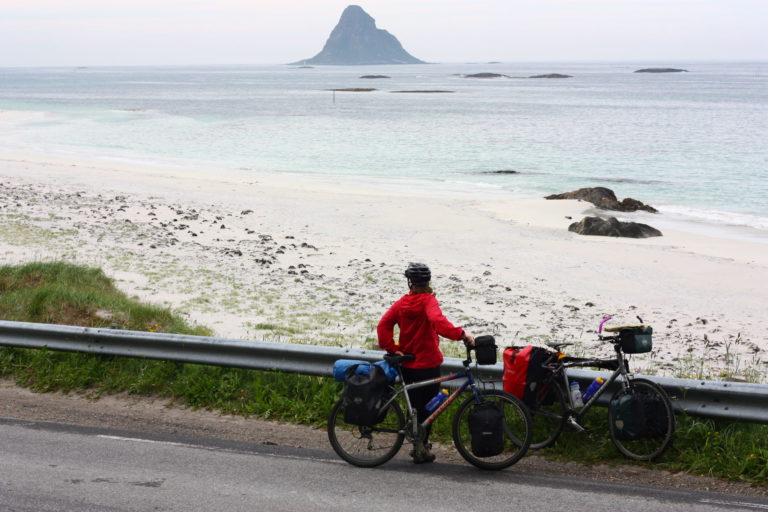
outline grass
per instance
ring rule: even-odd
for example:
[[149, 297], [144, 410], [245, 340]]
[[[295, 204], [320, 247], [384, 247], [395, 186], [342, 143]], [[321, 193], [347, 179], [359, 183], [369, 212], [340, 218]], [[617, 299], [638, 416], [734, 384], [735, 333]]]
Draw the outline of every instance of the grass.
[[106, 277], [101, 270], [58, 262], [50, 263], [32, 263], [21, 266], [0, 266], [0, 318], [15, 321], [45, 323], [53, 323], [91, 327], [110, 327], [135, 330], [147, 330], [151, 327], [156, 332], [171, 332], [185, 334], [210, 335], [210, 331], [203, 327], [190, 327], [178, 316], [167, 309], [140, 303], [130, 299], [116, 288], [112, 280]]
[[[674, 440], [671, 448], [655, 463], [632, 462], [632, 464], [674, 471], [683, 471], [695, 475], [717, 477], [746, 482], [762, 486], [768, 485], [768, 425], [708, 419], [678, 414]], [[586, 433], [579, 433], [566, 429], [554, 446], [539, 453], [560, 460], [575, 460], [590, 464], [602, 463], [617, 464], [626, 462], [611, 443], [608, 433], [607, 413], [603, 407], [589, 411], [583, 424], [587, 429]]]
[[[122, 392], [163, 397], [173, 402], [190, 406], [217, 409], [225, 412], [322, 425], [338, 392], [338, 385], [330, 379], [300, 375], [294, 375], [100, 355], [5, 348], [0, 348], [0, 377], [13, 379], [20, 385], [42, 392], [57, 391], [86, 391], [93, 395]], [[211, 335], [205, 327], [187, 325], [181, 317], [168, 309], [140, 303], [126, 296], [98, 269], [57, 262], [0, 267], [0, 319], [16, 321], [99, 327], [112, 327], [131, 330], [199, 335]]]
[[[122, 392], [166, 398], [170, 402], [242, 415], [322, 426], [342, 387], [330, 378], [96, 355], [6, 348], [0, 348], [0, 376], [37, 391], [81, 391], [93, 395]], [[63, 324], [185, 334], [209, 335], [208, 328], [189, 325], [170, 309], [140, 303], [124, 294], [98, 269], [62, 263], [31, 263], [24, 266], [0, 266], [0, 320]], [[632, 464], [745, 481], [758, 485], [768, 485], [768, 425], [718, 421], [679, 415], [675, 443], [656, 465], [627, 462], [615, 449], [608, 438], [607, 415], [603, 408], [589, 411], [584, 421], [589, 433], [582, 434], [566, 431], [556, 445], [539, 453], [553, 459], [574, 460], [586, 463]], [[436, 422], [433, 433], [435, 439], [450, 443], [450, 410]], [[284, 333], [287, 327], [267, 322], [252, 326], [261, 330]]]

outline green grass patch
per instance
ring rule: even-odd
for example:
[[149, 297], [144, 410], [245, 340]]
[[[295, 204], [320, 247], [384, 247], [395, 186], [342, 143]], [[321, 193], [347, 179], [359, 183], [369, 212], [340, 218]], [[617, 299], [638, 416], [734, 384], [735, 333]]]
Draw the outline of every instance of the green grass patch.
[[[40, 392], [59, 391], [85, 391], [93, 395], [122, 392], [166, 398], [173, 402], [195, 407], [210, 408], [233, 414], [250, 415], [318, 425], [323, 424], [339, 390], [339, 384], [327, 378], [110, 356], [2, 347], [0, 351], [0, 377], [15, 380], [18, 384]], [[181, 317], [166, 308], [143, 304], [128, 297], [114, 286], [113, 281], [97, 269], [58, 262], [0, 267], [0, 319], [5, 320], [96, 327], [116, 327], [121, 329], [199, 335], [210, 335], [208, 328], [187, 325]]]
[[661, 458], [652, 463], [630, 462], [620, 454], [610, 440], [606, 408], [597, 408], [589, 411], [581, 424], [587, 429], [587, 433], [578, 433], [567, 427], [555, 445], [538, 453], [557, 460], [573, 460], [591, 464], [603, 463], [616, 464], [625, 463], [675, 471], [683, 471], [696, 475], [718, 477], [748, 482], [762, 486], [768, 485], [768, 425], [708, 419], [678, 414], [676, 420], [677, 424], [672, 446]]
[[0, 266], [0, 318], [5, 320], [96, 327], [110, 327], [133, 330], [203, 335], [210, 335], [210, 330], [203, 327], [190, 327], [177, 315], [167, 308], [144, 304], [129, 298], [115, 287], [114, 283], [98, 269], [58, 262], [50, 263], [37, 262], [19, 266]]

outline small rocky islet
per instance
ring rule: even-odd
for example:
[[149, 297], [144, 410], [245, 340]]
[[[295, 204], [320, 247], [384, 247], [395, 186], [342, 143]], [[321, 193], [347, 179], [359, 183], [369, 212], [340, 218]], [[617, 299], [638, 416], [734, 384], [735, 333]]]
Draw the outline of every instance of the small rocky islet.
[[688, 72], [688, 70], [684, 69], [673, 68], [657, 67], [650, 68], [645, 68], [634, 71], [634, 73], [673, 73]]

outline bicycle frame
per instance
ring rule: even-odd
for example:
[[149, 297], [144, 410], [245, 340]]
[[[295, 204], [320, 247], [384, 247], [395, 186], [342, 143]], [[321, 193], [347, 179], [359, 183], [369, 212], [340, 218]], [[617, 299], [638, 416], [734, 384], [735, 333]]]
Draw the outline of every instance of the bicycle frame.
[[[623, 354], [618, 346], [615, 348], [618, 367], [593, 395], [578, 411], [574, 406], [573, 400], [570, 390], [567, 374], [567, 369], [575, 367], [599, 367], [602, 363], [609, 362], [613, 362], [614, 358], [604, 359], [590, 359], [567, 363], [562, 363], [562, 366], [557, 370], [562, 380], [563, 389], [567, 397], [572, 415], [578, 420], [589, 410], [606, 391], [612, 383], [616, 381], [620, 376], [624, 377], [623, 384], [626, 385], [628, 379], [626, 377], [629, 373], [625, 364]], [[610, 337], [601, 337], [600, 340], [610, 340]]]
[[382, 407], [383, 410], [400, 395], [404, 394], [408, 412], [408, 419], [416, 418], [416, 412], [411, 403], [409, 395], [406, 391], [457, 379], [467, 379], [452, 393], [420, 424], [415, 421], [411, 421], [413, 430], [410, 434], [414, 438], [418, 437], [418, 426], [426, 428], [466, 389], [471, 388], [476, 399], [479, 400], [476, 383], [473, 377], [471, 369], [467, 368], [466, 370], [437, 378], [405, 384], [403, 378], [402, 373], [398, 366], [398, 372], [400, 379], [403, 384], [397, 391]]

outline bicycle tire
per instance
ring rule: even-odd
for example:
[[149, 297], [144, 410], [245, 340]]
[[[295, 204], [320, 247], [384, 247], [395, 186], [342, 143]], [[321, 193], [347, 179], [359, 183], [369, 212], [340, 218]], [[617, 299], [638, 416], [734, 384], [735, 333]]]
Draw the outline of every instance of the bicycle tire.
[[536, 402], [528, 406], [532, 422], [532, 438], [530, 450], [539, 450], [550, 446], [555, 443], [565, 428], [567, 417], [568, 406], [566, 402], [566, 397], [560, 385], [555, 382], [551, 382], [547, 389], [537, 397]]
[[405, 417], [399, 405], [394, 401], [388, 405], [381, 422], [371, 427], [352, 425], [344, 422], [344, 403], [343, 398], [334, 405], [329, 416], [327, 428], [329, 440], [333, 449], [342, 459], [351, 464], [360, 467], [373, 467], [381, 465], [393, 458], [399, 451], [404, 441], [404, 433]]
[[663, 406], [664, 415], [657, 424], [663, 431], [652, 437], [631, 440], [623, 439], [617, 426], [613, 409], [609, 407], [608, 416], [610, 437], [617, 450], [629, 459], [640, 461], [653, 461], [662, 455], [671, 445], [674, 436], [675, 420], [671, 402], [666, 392], [658, 385], [648, 380], [638, 378], [629, 380], [627, 389], [619, 389], [612, 397], [612, 401], [628, 394], [643, 393], [650, 397], [656, 397]]
[[[470, 463], [479, 468], [489, 470], [501, 470], [518, 462], [526, 453], [530, 446], [532, 433], [531, 418], [525, 405], [518, 398], [499, 390], [479, 391], [479, 403], [473, 394], [460, 404], [453, 418], [452, 433], [455, 446], [462, 457]], [[501, 407], [504, 414], [504, 447], [501, 454], [491, 457], [476, 457], [471, 450], [471, 436], [469, 430], [468, 416], [474, 406], [485, 401], [491, 401]]]

